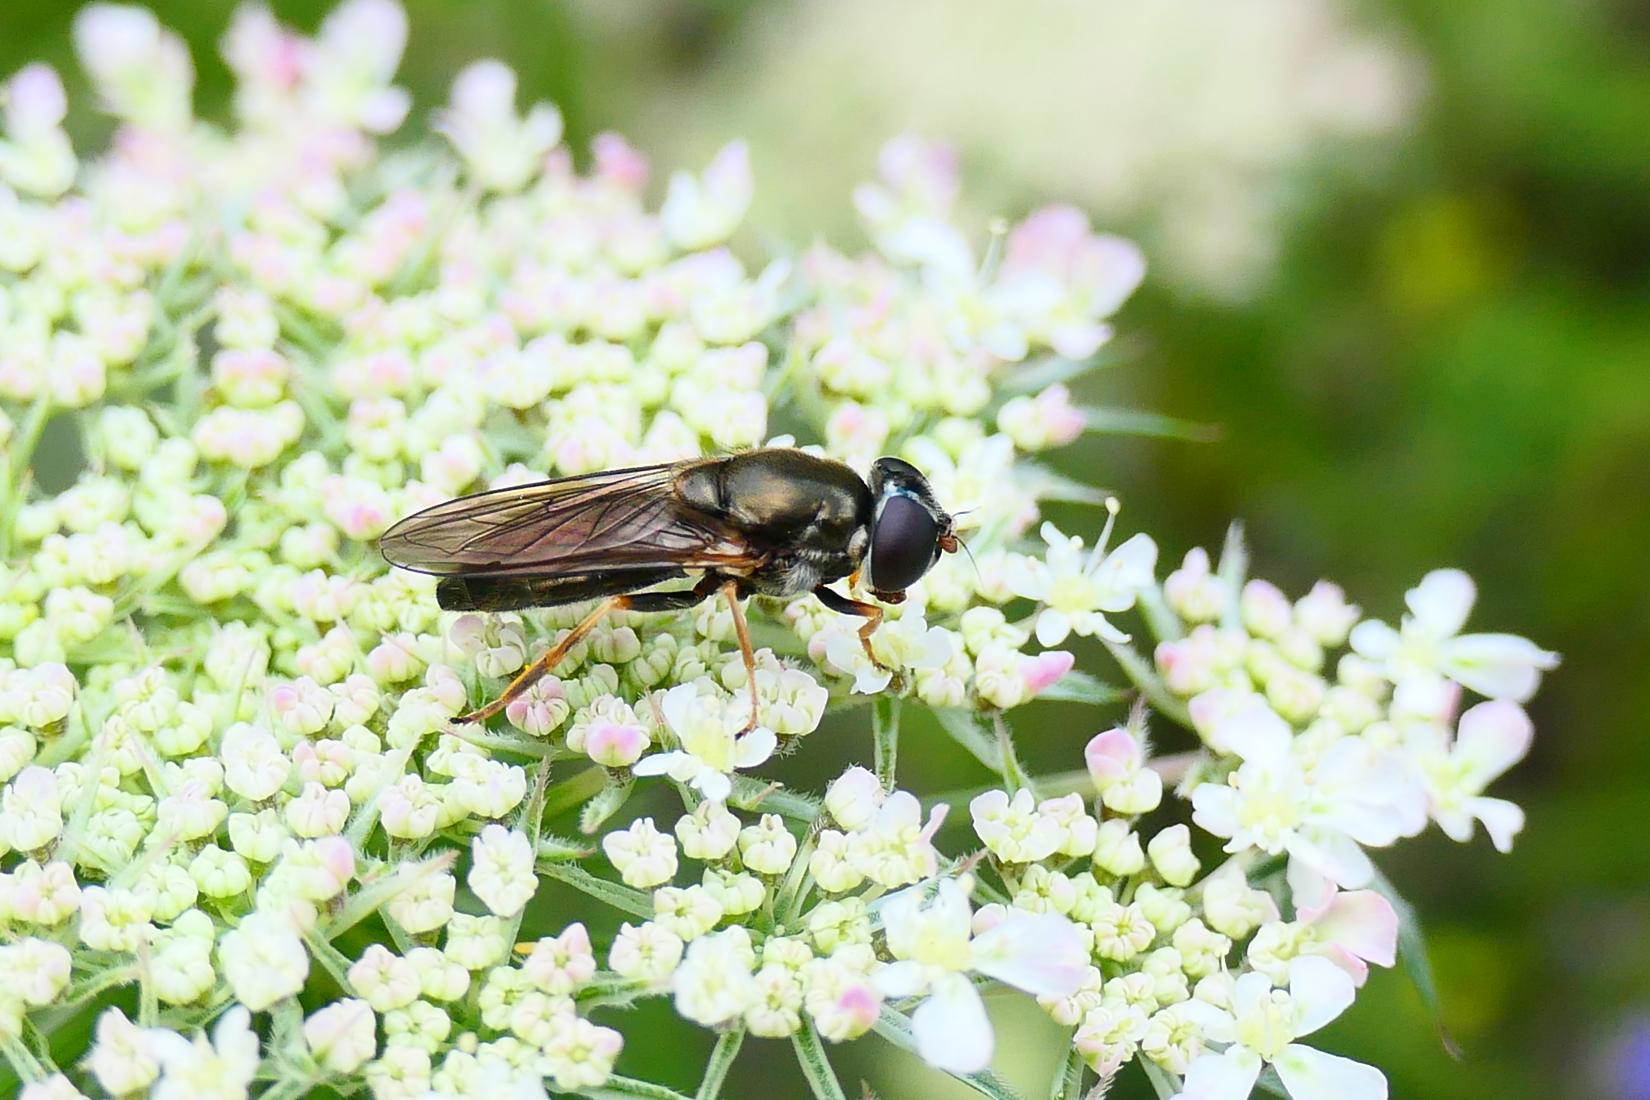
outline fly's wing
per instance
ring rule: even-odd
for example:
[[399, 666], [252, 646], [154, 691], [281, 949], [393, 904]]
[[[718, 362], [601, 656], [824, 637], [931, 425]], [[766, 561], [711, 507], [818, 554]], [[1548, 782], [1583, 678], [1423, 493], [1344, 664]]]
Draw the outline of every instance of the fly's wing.
[[719, 517], [681, 502], [673, 488], [678, 474], [693, 463], [679, 463], [602, 472], [489, 491], [442, 503], [403, 519], [382, 536], [379, 547], [387, 560], [402, 568], [435, 575], [546, 576], [616, 569], [637, 570], [662, 567], [744, 569], [759, 564], [760, 556], [732, 525]]

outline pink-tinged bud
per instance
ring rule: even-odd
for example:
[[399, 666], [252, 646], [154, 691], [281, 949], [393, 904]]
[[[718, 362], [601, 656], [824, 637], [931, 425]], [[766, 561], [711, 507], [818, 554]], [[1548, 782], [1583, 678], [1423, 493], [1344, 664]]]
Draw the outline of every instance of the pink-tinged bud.
[[649, 160], [618, 134], [613, 132], [603, 132], [595, 137], [592, 144], [595, 172], [598, 178], [626, 190], [639, 191], [645, 186], [649, 172]]
[[1143, 762], [1143, 753], [1135, 737], [1126, 729], [1118, 727], [1100, 733], [1089, 741], [1084, 752], [1087, 767], [1097, 787], [1102, 789], [1112, 783], [1126, 778], [1139, 770]]
[[60, 124], [66, 115], [67, 103], [64, 88], [55, 70], [41, 62], [21, 68], [5, 86], [5, 109], [6, 129], [14, 139], [21, 141], [50, 131]]
[[1028, 699], [1043, 692], [1063, 678], [1074, 666], [1075, 656], [1068, 651], [1053, 650], [1042, 652], [1025, 660], [1021, 667], [1021, 676], [1025, 686], [1025, 695]]
[[336, 377], [340, 389], [348, 396], [394, 395], [405, 392], [411, 385], [416, 375], [411, 357], [402, 349], [386, 349], [349, 362], [346, 369], [341, 364]]
[[329, 896], [334, 895], [345, 888], [355, 874], [355, 862], [353, 850], [349, 842], [341, 836], [326, 836], [311, 842], [318, 868], [327, 874], [333, 886]]
[[608, 767], [621, 767], [628, 766], [638, 760], [650, 743], [649, 737], [640, 726], [599, 720], [590, 725], [585, 735], [586, 751], [593, 761]]
[[328, 478], [325, 497], [324, 510], [327, 517], [343, 534], [360, 542], [375, 538], [387, 528], [394, 517], [388, 496], [382, 488], [367, 482], [341, 477]]
[[852, 985], [841, 993], [837, 1001], [837, 1009], [852, 1025], [854, 1031], [861, 1031], [872, 1026], [879, 1017], [882, 1002], [872, 986], [867, 983]]
[[1155, 662], [1166, 686], [1175, 694], [1188, 697], [1196, 695], [1214, 686], [1216, 659], [1214, 632], [1203, 625], [1184, 638], [1160, 643], [1154, 653]]
[[1240, 609], [1244, 625], [1255, 637], [1276, 638], [1290, 625], [1293, 610], [1289, 600], [1277, 586], [1265, 580], [1253, 579], [1244, 584], [1240, 598]]
[[546, 736], [566, 718], [568, 710], [565, 700], [565, 688], [560, 680], [547, 676], [539, 681], [533, 688], [507, 705], [505, 715], [511, 725], [532, 736]]

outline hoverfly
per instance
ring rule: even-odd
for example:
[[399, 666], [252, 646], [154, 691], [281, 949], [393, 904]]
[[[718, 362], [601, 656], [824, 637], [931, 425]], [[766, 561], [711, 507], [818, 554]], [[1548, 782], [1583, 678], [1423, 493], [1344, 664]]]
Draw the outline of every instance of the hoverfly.
[[[433, 506], [397, 522], [379, 540], [383, 556], [395, 566], [440, 577], [436, 594], [442, 609], [496, 611], [555, 606], [600, 598], [602, 602], [542, 656], [517, 675], [498, 698], [456, 720], [479, 723], [500, 712], [555, 666], [606, 614], [618, 610], [651, 612], [689, 608], [719, 592], [728, 602], [749, 680], [752, 728], [757, 709], [754, 657], [739, 598], [754, 594], [788, 597], [811, 591], [830, 609], [866, 619], [858, 632], [867, 654], [884, 610], [826, 587], [843, 577], [862, 578], [875, 599], [895, 605], [944, 553], [958, 549], [951, 516], [941, 508], [923, 474], [900, 458], [884, 457], [873, 463], [868, 484], [847, 465], [795, 449], [767, 448], [737, 454], [593, 473], [477, 493]], [[691, 588], [645, 591], [691, 571], [703, 571]]]

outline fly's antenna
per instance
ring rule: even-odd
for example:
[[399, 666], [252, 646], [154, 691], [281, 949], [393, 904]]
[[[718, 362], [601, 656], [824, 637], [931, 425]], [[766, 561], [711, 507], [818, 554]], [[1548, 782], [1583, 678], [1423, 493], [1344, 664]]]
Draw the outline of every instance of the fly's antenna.
[[978, 569], [977, 562], [966, 542], [961, 538], [957, 536], [957, 543], [969, 560], [978, 578], [980, 574]]

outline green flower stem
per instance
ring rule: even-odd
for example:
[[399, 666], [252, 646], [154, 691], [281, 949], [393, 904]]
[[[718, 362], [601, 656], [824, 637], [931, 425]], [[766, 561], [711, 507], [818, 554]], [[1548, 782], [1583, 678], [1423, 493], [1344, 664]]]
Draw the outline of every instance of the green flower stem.
[[638, 890], [596, 876], [580, 867], [562, 862], [540, 860], [537, 865], [540, 874], [563, 882], [594, 898], [622, 911], [645, 918], [651, 918], [654, 914], [653, 902], [650, 896]]
[[1139, 593], [1138, 605], [1153, 636], [1158, 642], [1180, 640], [1184, 635], [1184, 626], [1165, 600], [1161, 587], [1155, 583]]
[[815, 847], [816, 829], [810, 827], [801, 840], [798, 851], [786, 875], [774, 895], [773, 909], [777, 923], [789, 927], [794, 923], [813, 881], [809, 868], [812, 855]]
[[1226, 605], [1222, 612], [1221, 627], [1227, 629], [1240, 629], [1242, 625], [1241, 604], [1241, 593], [1247, 575], [1248, 555], [1241, 524], [1234, 522], [1229, 528], [1218, 566], [1218, 575], [1225, 589]]
[[613, 1074], [603, 1086], [580, 1091], [579, 1095], [595, 1100], [692, 1100], [686, 1095], [664, 1086], [636, 1079]]
[[1058, 1069], [1050, 1087], [1049, 1100], [1082, 1100], [1082, 1087], [1084, 1071], [1084, 1065], [1081, 1053], [1074, 1048]]
[[337, 914], [326, 926], [326, 938], [330, 940], [346, 931], [379, 909], [423, 877], [447, 870], [456, 862], [458, 852], [449, 850], [421, 862], [408, 864], [363, 884], [363, 888], [351, 895]]
[[898, 696], [880, 695], [874, 699], [873, 708], [874, 762], [876, 774], [885, 790], [892, 791], [896, 785], [895, 779], [900, 719], [901, 700]]
[[606, 769], [599, 766], [592, 766], [548, 788], [544, 797], [543, 816], [547, 818], [552, 817], [584, 802], [598, 793], [607, 785], [609, 774]]
[[19, 433], [6, 453], [4, 468], [0, 472], [0, 557], [9, 559], [14, 525], [12, 521], [15, 508], [22, 500], [24, 479], [31, 466], [32, 457], [49, 419], [52, 407], [48, 396], [42, 392], [34, 401]]
[[304, 939], [312, 955], [343, 990], [347, 990], [351, 988], [346, 974], [352, 962], [345, 956], [323, 935], [314, 929], [304, 934]]
[[139, 971], [135, 963], [100, 971], [70, 986], [64, 993], [60, 1002], [38, 1016], [35, 1021], [41, 1030], [49, 1034], [55, 1031], [73, 1017], [87, 1004], [95, 1000], [106, 990], [129, 983], [138, 977]]
[[816, 1100], [846, 1100], [846, 1095], [831, 1066], [821, 1041], [811, 1022], [804, 1021], [801, 1028], [792, 1036], [793, 1045], [800, 1065]]
[[1129, 678], [1143, 694], [1157, 712], [1189, 729], [1194, 726], [1186, 703], [1172, 694], [1149, 662], [1130, 646], [1126, 644], [1103, 640], [1104, 645]]
[[33, 1082], [43, 1079], [47, 1074], [46, 1069], [36, 1057], [16, 1036], [0, 1036], [0, 1052], [11, 1066], [14, 1073], [22, 1082]]
[[1146, 1057], [1140, 1057], [1138, 1061], [1160, 1100], [1167, 1100], [1181, 1091], [1181, 1082], [1176, 1076], [1167, 1072]]
[[788, 790], [778, 783], [765, 783], [747, 776], [735, 775], [733, 779], [733, 790], [728, 803], [738, 809], [776, 813], [799, 821], [812, 822], [819, 814], [819, 801], [812, 797]]
[[496, 733], [468, 724], [454, 725], [449, 732], [463, 741], [481, 748], [512, 753], [539, 759], [555, 760], [573, 755], [559, 751], [547, 740], [512, 736]]
[[306, 1074], [286, 1077], [278, 1081], [260, 1095], [260, 1100], [296, 1100], [310, 1094], [316, 1082], [313, 1076]]
[[1002, 756], [1000, 748], [981, 729], [974, 713], [960, 708], [937, 708], [934, 712], [945, 732], [989, 770], [999, 775], [1002, 771]]
[[1017, 757], [1011, 732], [1000, 712], [993, 712], [991, 718], [1001, 758], [1001, 772], [1011, 792], [1023, 789], [1030, 790], [1034, 797], [1038, 797], [1038, 791], [1033, 781], [1025, 772]]
[[701, 1084], [695, 1095], [695, 1100], [717, 1100], [728, 1073], [741, 1048], [745, 1033], [743, 1025], [722, 1032], [713, 1050]]

